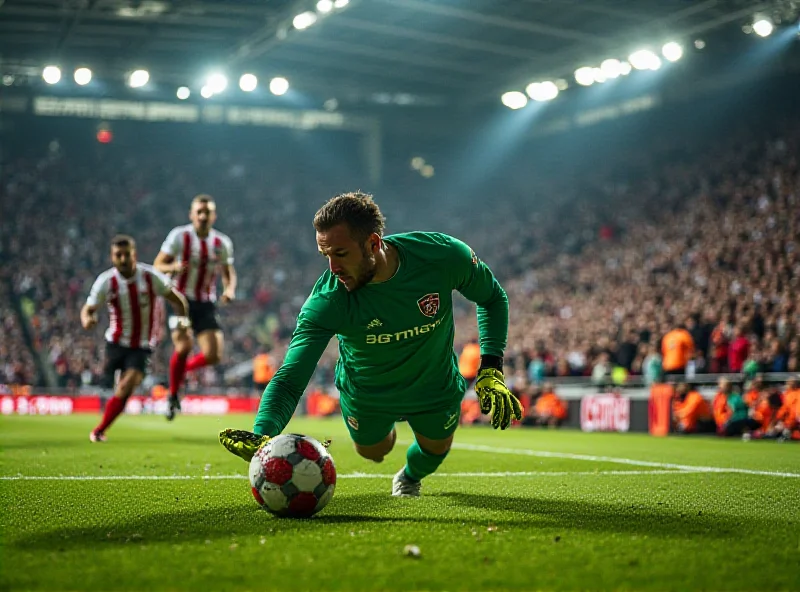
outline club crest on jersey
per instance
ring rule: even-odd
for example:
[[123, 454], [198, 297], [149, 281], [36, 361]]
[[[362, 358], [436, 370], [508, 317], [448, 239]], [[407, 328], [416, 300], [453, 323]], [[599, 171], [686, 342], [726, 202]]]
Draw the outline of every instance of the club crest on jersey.
[[434, 317], [438, 312], [440, 304], [439, 293], [431, 293], [433, 294], [428, 294], [418, 299], [417, 303], [420, 310], [425, 317]]
[[359, 424], [358, 420], [354, 417], [352, 416], [348, 416], [347, 418], [347, 422], [353, 430], [358, 430], [359, 428]]

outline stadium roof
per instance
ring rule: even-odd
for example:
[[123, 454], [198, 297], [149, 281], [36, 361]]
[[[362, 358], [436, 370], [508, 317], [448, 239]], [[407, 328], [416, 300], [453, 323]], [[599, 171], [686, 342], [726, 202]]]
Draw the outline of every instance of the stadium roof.
[[[321, 100], [335, 96], [338, 100], [441, 104], [466, 98], [496, 100], [503, 91], [543, 78], [567, 77], [578, 66], [611, 57], [624, 58], [636, 45], [692, 38], [727, 25], [737, 27], [777, 3], [736, 0], [411, 0], [351, 0], [321, 1], [320, 7], [331, 11], [320, 14], [315, 0], [0, 0], [0, 68], [40, 68], [50, 62], [69, 68], [84, 65], [93, 69], [97, 78], [120, 77], [135, 67], [148, 68], [154, 81], [195, 86], [197, 79], [214, 67], [225, 69], [234, 80], [243, 72], [253, 72], [262, 79], [280, 75]], [[293, 26], [293, 18], [305, 11], [317, 12], [318, 21], [302, 31]]]

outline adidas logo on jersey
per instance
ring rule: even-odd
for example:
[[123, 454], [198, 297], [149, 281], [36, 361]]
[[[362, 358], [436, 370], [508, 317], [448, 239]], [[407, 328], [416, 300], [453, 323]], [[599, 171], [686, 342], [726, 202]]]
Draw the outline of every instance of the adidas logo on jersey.
[[378, 318], [374, 319], [367, 325], [367, 330], [372, 329], [383, 326], [382, 325], [382, 323]]

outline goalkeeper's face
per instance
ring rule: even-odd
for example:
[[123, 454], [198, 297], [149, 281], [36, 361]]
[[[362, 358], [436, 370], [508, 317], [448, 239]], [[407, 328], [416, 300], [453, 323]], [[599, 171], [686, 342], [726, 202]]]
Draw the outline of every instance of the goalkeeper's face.
[[345, 287], [350, 292], [358, 289], [369, 283], [376, 276], [377, 266], [375, 254], [379, 247], [381, 239], [375, 234], [362, 243], [352, 237], [348, 228], [341, 224], [325, 231], [318, 231], [316, 236], [319, 252], [328, 259], [329, 269]]

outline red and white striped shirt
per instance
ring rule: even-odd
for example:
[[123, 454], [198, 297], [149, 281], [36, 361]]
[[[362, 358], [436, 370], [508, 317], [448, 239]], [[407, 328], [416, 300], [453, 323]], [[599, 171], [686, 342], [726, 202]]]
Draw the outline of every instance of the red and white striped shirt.
[[108, 342], [131, 348], [152, 349], [157, 345], [159, 315], [158, 298], [171, 292], [171, 285], [168, 277], [147, 264], [137, 263], [134, 276], [128, 280], [115, 268], [108, 269], [98, 276], [93, 285], [87, 300], [88, 306], [97, 307], [106, 303], [109, 311], [110, 323], [104, 337]]
[[175, 227], [166, 238], [160, 250], [174, 257], [182, 263], [188, 261], [188, 265], [173, 280], [176, 287], [188, 300], [200, 302], [216, 302], [217, 275], [221, 266], [234, 264], [233, 243], [228, 236], [214, 229], [210, 230], [208, 236], [202, 239], [198, 236], [192, 224]]

